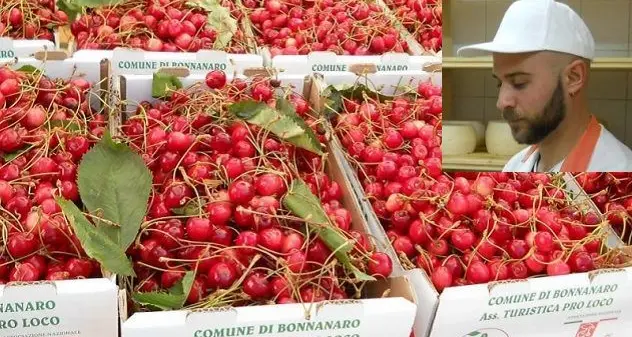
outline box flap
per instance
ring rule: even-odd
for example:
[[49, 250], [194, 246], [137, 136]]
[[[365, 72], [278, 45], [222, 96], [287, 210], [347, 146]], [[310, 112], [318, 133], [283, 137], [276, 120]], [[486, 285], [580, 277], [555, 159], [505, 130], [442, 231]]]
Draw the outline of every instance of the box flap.
[[[400, 72], [422, 70], [429, 64], [440, 64], [442, 59], [432, 56], [413, 56], [403, 53], [387, 53], [383, 55], [356, 56], [346, 55], [337, 55], [332, 52], [313, 52], [308, 55], [279, 55], [272, 58], [272, 67], [276, 68], [285, 73], [338, 72], [354, 72], [353, 65], [365, 65], [364, 68], [368, 69], [367, 73], [394, 71]], [[374, 65], [370, 68], [366, 65]]]
[[113, 74], [131, 74], [135, 75], [152, 74], [161, 68], [188, 68], [191, 74], [205, 74], [214, 70], [220, 70], [228, 74], [232, 74], [235, 72], [241, 73], [245, 69], [252, 67], [261, 67], [263, 63], [261, 56], [257, 55], [252, 55], [228, 54], [222, 51], [212, 50], [202, 50], [196, 53], [160, 52], [148, 52], [123, 48], [118, 48], [113, 50], [112, 62]]
[[575, 336], [584, 324], [593, 324], [601, 332], [593, 336], [606, 336], [608, 332], [614, 336], [625, 336], [624, 331], [632, 326], [632, 309], [629, 304], [632, 303], [632, 268], [603, 270], [586, 273], [549, 277], [535, 278], [526, 280], [447, 288], [440, 296], [440, 301], [433, 327], [431, 337], [456, 336], [461, 337], [483, 329], [491, 329], [487, 336], [527, 337], [532, 335], [534, 321], [539, 325], [538, 336]]
[[52, 51], [55, 50], [55, 43], [47, 40], [27, 40], [17, 39], [15, 40], [10, 38], [2, 37], [0, 40], [0, 59], [9, 59], [17, 57], [22, 58], [31, 57], [35, 53], [39, 51], [46, 50]]
[[135, 313], [123, 326], [122, 337], [155, 336], [153, 337], [172, 337], [173, 334], [195, 336], [258, 336], [305, 337], [317, 335], [357, 335], [369, 337], [400, 336], [408, 336], [413, 322], [415, 305], [402, 298], [385, 298], [356, 301], [333, 302], [322, 304], [293, 304], [254, 306], [196, 312], [177, 311], [165, 312]]

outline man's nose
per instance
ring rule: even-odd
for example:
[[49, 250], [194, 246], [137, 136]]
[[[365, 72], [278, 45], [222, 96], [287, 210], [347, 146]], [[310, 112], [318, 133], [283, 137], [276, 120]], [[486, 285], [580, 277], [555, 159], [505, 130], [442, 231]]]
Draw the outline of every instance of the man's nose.
[[510, 90], [505, 89], [501, 86], [500, 90], [499, 91], [497, 103], [497, 108], [501, 111], [503, 111], [508, 108], [515, 108], [515, 99], [510, 91]]

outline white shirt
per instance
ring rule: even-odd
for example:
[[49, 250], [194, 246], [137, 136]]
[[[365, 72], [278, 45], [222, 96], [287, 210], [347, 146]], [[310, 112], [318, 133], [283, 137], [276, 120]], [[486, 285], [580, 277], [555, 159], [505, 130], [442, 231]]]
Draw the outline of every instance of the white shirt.
[[[598, 172], [632, 172], [632, 151], [615, 137], [606, 129], [601, 125], [601, 132], [594, 151], [591, 156], [588, 168], [584, 170], [577, 171]], [[527, 159], [523, 161], [530, 151], [532, 147], [527, 147], [512, 157], [503, 168], [502, 172], [532, 172], [537, 171], [537, 164], [539, 157], [539, 151], [536, 149]], [[549, 172], [560, 172], [563, 162], [562, 160], [549, 170]]]

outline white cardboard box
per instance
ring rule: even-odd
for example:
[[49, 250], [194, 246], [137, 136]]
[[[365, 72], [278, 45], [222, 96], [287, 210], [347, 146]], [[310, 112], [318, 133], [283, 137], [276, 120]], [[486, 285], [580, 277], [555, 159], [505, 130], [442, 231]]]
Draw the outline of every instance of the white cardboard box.
[[227, 336], [244, 336], [261, 337], [268, 336], [283, 337], [360, 336], [364, 337], [409, 336], [412, 322], [410, 315], [415, 305], [402, 298], [386, 298], [382, 299], [369, 299], [344, 303], [332, 302], [320, 305], [287, 304], [283, 305], [242, 307], [204, 312], [177, 311], [167, 312], [153, 312], [133, 315], [123, 326], [122, 337], [164, 337], [183, 336], [204, 337]]
[[[56, 43], [48, 40], [36, 40], [14, 39], [3, 37], [0, 40], [0, 59], [9, 59], [17, 57], [19, 58], [30, 57], [35, 53], [43, 50], [54, 51], [57, 47]], [[56, 40], [58, 40], [57, 35], [56, 33], [55, 36]]]
[[[607, 337], [630, 336], [629, 332], [632, 327], [632, 268], [604, 270], [553, 277], [532, 278], [515, 282], [502, 282], [447, 288], [439, 295], [425, 271], [420, 269], [404, 270], [400, 264], [397, 268], [413, 283], [417, 303], [424, 303], [418, 307], [414, 328], [416, 337], [467, 337], [471, 336], [486, 337]], [[348, 162], [343, 162], [351, 184], [359, 195], [369, 226], [377, 238], [386, 238], [386, 234], [368, 202], [363, 202], [363, 191], [355, 173]], [[584, 209], [597, 210], [591, 200], [580, 188], [572, 176], [567, 174], [565, 178], [567, 191], [572, 194], [575, 204]], [[559, 297], [565, 289], [579, 289], [609, 286], [607, 293]], [[519, 294], [528, 294], [530, 301], [515, 304], [499, 305], [490, 305], [490, 300]], [[607, 239], [607, 246], [611, 248], [621, 247], [621, 242], [612, 230]], [[538, 314], [539, 306], [556, 311]], [[394, 261], [398, 261], [392, 248], [386, 250]]]
[[[318, 304], [293, 304], [256, 306], [197, 311], [182, 310], [178, 311], [134, 313], [122, 326], [122, 337], [151, 336], [159, 337], [164, 336], [184, 335], [208, 337], [215, 336], [270, 336], [307, 337], [317, 336], [408, 337], [411, 333], [417, 305], [411, 301], [416, 297], [407, 279], [403, 277], [394, 277], [385, 281], [377, 282], [368, 286], [372, 298], [357, 300], [331, 301]], [[327, 169], [329, 177], [342, 184], [343, 194], [343, 203], [352, 213], [352, 227], [357, 230], [368, 232], [360, 206], [350, 186], [346, 180], [341, 163], [332, 155]], [[128, 98], [132, 96], [137, 100], [145, 100], [150, 98], [152, 75], [125, 75], [121, 95]], [[277, 76], [283, 85], [291, 85], [296, 92], [303, 93], [306, 99], [312, 94], [312, 79], [297, 75], [283, 76]], [[184, 86], [190, 85], [200, 80], [200, 74], [193, 74], [181, 79]], [[389, 297], [379, 298], [386, 289], [390, 289]], [[300, 327], [311, 331], [296, 331]], [[334, 325], [337, 320], [342, 325]]]
[[[604, 270], [560, 276], [531, 278], [519, 281], [500, 282], [447, 288], [439, 295], [426, 272], [420, 269], [415, 269], [404, 272], [414, 286], [417, 297], [416, 302], [427, 304], [418, 308], [415, 326], [416, 336], [442, 337], [446, 336], [465, 337], [473, 336], [502, 337], [627, 337], [632, 326], [632, 268]], [[567, 175], [566, 178], [568, 190], [575, 195], [576, 204], [585, 209], [595, 207], [589, 199]], [[512, 296], [520, 297], [524, 301], [513, 304], [492, 304], [500, 298]], [[614, 248], [620, 246], [620, 241], [611, 231], [607, 241], [608, 246]], [[592, 293], [593, 289], [600, 289], [601, 293]], [[589, 289], [582, 293], [582, 289]]]
[[621, 270], [605, 271], [549, 277], [535, 278], [513, 283], [488, 284], [446, 288], [440, 297], [430, 336], [435, 337], [453, 336], [457, 337], [474, 336], [474, 332], [487, 333], [487, 337], [573, 337], [577, 336], [608, 337], [630, 336], [632, 326], [632, 268], [626, 268]]
[[431, 64], [440, 64], [442, 59], [432, 56], [413, 56], [403, 53], [387, 53], [383, 55], [369, 56], [359, 56], [337, 55], [332, 52], [313, 52], [308, 55], [279, 55], [272, 58], [271, 65], [274, 68], [284, 73], [299, 74], [310, 74], [316, 72], [347, 72], [352, 71], [353, 65], [373, 64], [378, 72], [387, 71], [399, 71], [399, 72], [423, 70], [424, 66]]
[[92, 84], [91, 94], [88, 98], [92, 107], [97, 108], [102, 107], [102, 100], [107, 99], [107, 91], [110, 85], [109, 76], [109, 63], [99, 55], [93, 53], [93, 56], [80, 59], [72, 57], [68, 57], [66, 53], [61, 51], [46, 52], [38, 51], [31, 57], [27, 57], [15, 59], [4, 59], [0, 60], [0, 65], [9, 64], [12, 68], [17, 69], [27, 65], [32, 66], [43, 71], [44, 74], [53, 79], [57, 78], [66, 79], [77, 77], [82, 77]]
[[118, 337], [118, 309], [117, 288], [113, 280], [104, 278], [94, 279], [70, 280], [47, 282], [43, 282], [0, 285], [0, 337], [35, 336], [84, 337]]
[[208, 50], [202, 50], [195, 53], [175, 52], [151, 52], [122, 48], [117, 48], [113, 50], [80, 50], [75, 52], [72, 56], [78, 59], [92, 58], [96, 54], [102, 58], [106, 58], [112, 60], [112, 71], [113, 75], [129, 74], [139, 75], [144, 74], [151, 74], [157, 71], [161, 68], [186, 68], [192, 73], [207, 73], [213, 70], [221, 70], [228, 74], [235, 72], [240, 73], [245, 69], [255, 67], [261, 67], [263, 64], [263, 57], [253, 54], [229, 54], [222, 51]]

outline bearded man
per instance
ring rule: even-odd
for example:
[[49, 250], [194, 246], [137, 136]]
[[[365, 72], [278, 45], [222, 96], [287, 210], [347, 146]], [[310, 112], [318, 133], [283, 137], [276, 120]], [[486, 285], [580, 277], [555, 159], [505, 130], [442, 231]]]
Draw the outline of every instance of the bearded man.
[[609, 132], [589, 111], [587, 93], [591, 61], [595, 58], [595, 44], [592, 34], [580, 16], [565, 4], [551, 0], [517, 0], [509, 7], [504, 16], [493, 41], [467, 46], [458, 50], [459, 56], [479, 56], [491, 53], [493, 58], [493, 75], [498, 81], [499, 92], [497, 106], [503, 117], [510, 125], [513, 137], [518, 143], [530, 145], [512, 157], [502, 170], [506, 172], [623, 172], [632, 171], [632, 151]]

